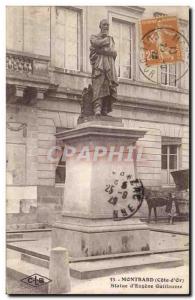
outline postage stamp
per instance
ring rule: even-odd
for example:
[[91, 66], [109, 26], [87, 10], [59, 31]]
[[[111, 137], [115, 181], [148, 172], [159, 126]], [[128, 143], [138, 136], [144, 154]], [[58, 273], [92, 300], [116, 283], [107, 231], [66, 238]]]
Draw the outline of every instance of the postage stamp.
[[180, 34], [179, 34], [177, 18], [175, 17], [159, 17], [161, 18], [150, 19], [141, 21], [142, 39], [145, 52], [145, 60], [147, 65], [153, 65], [160, 64], [173, 63], [178, 61], [182, 61], [183, 57], [182, 52], [180, 41]]
[[164, 16], [156, 18], [141, 20], [140, 24], [141, 34], [140, 45], [140, 49], [139, 68], [141, 72], [146, 78], [152, 82], [157, 83], [158, 81], [158, 66], [165, 66], [169, 64], [174, 65], [180, 65], [181, 72], [177, 74], [175, 80], [177, 81], [183, 77], [187, 72], [189, 68], [189, 43], [187, 37], [180, 31], [178, 23], [177, 17]]

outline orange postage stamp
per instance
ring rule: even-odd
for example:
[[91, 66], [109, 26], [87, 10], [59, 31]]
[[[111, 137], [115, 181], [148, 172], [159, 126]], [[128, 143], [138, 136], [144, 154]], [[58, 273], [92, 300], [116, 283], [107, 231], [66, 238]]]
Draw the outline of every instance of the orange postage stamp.
[[145, 60], [145, 64], [149, 66], [154, 65], [170, 63], [174, 63], [183, 60], [181, 48], [180, 43], [180, 33], [179, 33], [177, 17], [164, 16], [162, 17], [154, 18], [152, 19], [142, 20], [141, 23], [142, 38], [144, 51]]

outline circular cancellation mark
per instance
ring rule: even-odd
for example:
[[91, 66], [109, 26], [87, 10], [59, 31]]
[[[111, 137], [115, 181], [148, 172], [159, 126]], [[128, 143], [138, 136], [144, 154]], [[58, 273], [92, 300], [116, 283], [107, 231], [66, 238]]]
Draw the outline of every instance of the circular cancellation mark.
[[[159, 83], [158, 72], [158, 65], [165, 66], [169, 64], [175, 64], [179, 63], [180, 72], [176, 72], [175, 77], [175, 81], [179, 80], [188, 72], [189, 66], [189, 43], [186, 37], [180, 32], [172, 28], [166, 27], [160, 27], [152, 30], [143, 35], [140, 41], [141, 46], [140, 48], [139, 67], [140, 71], [143, 75], [145, 77], [150, 81], [154, 83]], [[160, 38], [161, 33], [166, 33], [166, 35], [172, 36], [172, 39], [175, 39], [175, 48], [173, 45], [170, 47], [165, 39], [163, 42]], [[151, 46], [153, 42], [153, 48]]]

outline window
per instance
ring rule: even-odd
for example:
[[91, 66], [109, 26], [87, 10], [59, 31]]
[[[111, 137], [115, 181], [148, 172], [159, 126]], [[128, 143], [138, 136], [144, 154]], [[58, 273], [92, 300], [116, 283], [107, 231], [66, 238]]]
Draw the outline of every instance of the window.
[[[171, 173], [172, 171], [180, 169], [179, 168], [179, 156], [180, 140], [177, 144], [177, 141], [174, 145], [174, 137], [171, 143], [171, 138], [169, 138], [170, 140], [170, 142], [165, 141], [162, 142], [161, 153], [161, 161], [162, 179], [162, 183], [165, 184], [173, 184], [174, 182]], [[166, 137], [165, 140], [168, 140]], [[181, 139], [176, 139], [179, 140]]]
[[56, 8], [56, 34], [55, 51], [55, 55], [56, 67], [64, 68], [70, 70], [80, 70], [80, 59], [81, 39], [80, 35], [81, 25], [81, 16], [80, 11], [67, 8]]
[[55, 178], [55, 183], [60, 183], [64, 184], [65, 182], [66, 167], [65, 160], [64, 162], [62, 158], [63, 156], [64, 149], [63, 147], [61, 152], [62, 154], [59, 161], [57, 167], [56, 165]]
[[177, 168], [177, 159], [178, 161], [177, 152], [177, 145], [173, 145], [169, 146], [163, 145], [162, 148], [162, 153], [161, 168], [164, 169], [176, 170]]
[[133, 32], [134, 28], [132, 23], [122, 22], [115, 20], [113, 20], [112, 25], [113, 38], [114, 38], [117, 55], [116, 61], [115, 63], [118, 77], [124, 78], [128, 78], [132, 79], [133, 75], [133, 61], [132, 57], [133, 53]]
[[176, 86], [176, 64], [169, 64], [165, 65], [161, 65], [160, 67], [161, 75], [161, 84], [171, 86]]
[[[59, 184], [63, 184], [65, 183], [66, 171], [66, 163], [64, 159], [63, 158], [64, 150], [64, 146], [62, 142], [57, 139], [56, 142], [56, 146], [59, 147], [60, 150], [57, 149], [56, 154], [57, 155], [59, 159], [58, 163], [56, 167], [55, 174], [55, 183]], [[57, 127], [56, 129], [56, 133], [57, 133], [64, 131], [69, 129], [62, 127]]]

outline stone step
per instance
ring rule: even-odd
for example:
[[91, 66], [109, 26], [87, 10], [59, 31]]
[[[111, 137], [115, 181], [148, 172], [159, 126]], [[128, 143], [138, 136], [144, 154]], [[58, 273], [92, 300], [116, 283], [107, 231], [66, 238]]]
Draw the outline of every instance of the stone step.
[[[70, 262], [70, 275], [74, 278], [82, 280], [83, 279], [88, 279], [111, 275], [115, 275], [121, 273], [138, 269], [142, 269], [147, 267], [158, 268], [171, 268], [181, 266], [183, 265], [183, 258], [172, 257], [168, 257], [164, 254], [165, 255], [153, 254], [141, 256], [124, 257], [92, 261]], [[16, 258], [12, 258], [7, 260], [7, 275], [16, 280], [24, 286], [24, 283], [21, 283], [21, 279], [36, 273], [42, 276], [49, 277], [49, 271], [48, 267], [49, 261], [47, 261], [47, 266], [43, 267], [40, 263], [38, 264], [38, 259], [36, 256], [36, 264], [29, 257], [25, 256], [25, 259], [29, 259], [29, 262]], [[45, 288], [45, 294], [47, 291], [47, 287], [41, 288], [41, 294]], [[43, 263], [42, 259], [41, 263]]]
[[51, 232], [52, 230], [52, 228], [50, 227], [46, 227], [48, 228], [28, 228], [24, 229], [26, 228], [22, 229], [11, 229], [7, 230], [6, 235], [19, 234], [27, 233], [38, 232]]
[[35, 239], [27, 238], [7, 238], [6, 241], [6, 243], [21, 242], [23, 242], [26, 241], [24, 242], [29, 241], [35, 241]]
[[48, 229], [26, 229], [22, 230], [8, 231], [6, 233], [6, 238], [9, 239], [15, 238], [18, 239], [24, 239], [22, 240], [29, 239], [35, 239], [50, 238], [51, 234], [51, 228], [46, 228]]
[[11, 232], [19, 232], [31, 230], [37, 230], [42, 229], [40, 230], [49, 229], [51, 230], [51, 227], [46, 223], [36, 223], [24, 224], [18, 223], [16, 224], [7, 224], [6, 229], [8, 233]]
[[7, 240], [8, 238], [11, 239], [22, 239], [23, 237], [23, 233], [19, 232], [15, 232], [11, 233], [12, 232], [7, 232], [6, 235]]
[[[40, 258], [45, 260], [49, 260], [49, 250], [45, 249], [45, 247], [44, 247], [41, 248], [40, 240], [39, 242], [35, 241], [27, 241], [29, 242], [23, 241], [25, 242], [18, 242], [8, 243], [7, 246], [8, 249], [14, 250], [20, 253], [26, 254], [35, 257]], [[45, 246], [45, 243], [43, 243], [44, 245]]]
[[[95, 261], [102, 260], [119, 258], [130, 257], [137, 257], [154, 254], [159, 254], [183, 252], [189, 251], [189, 248], [185, 247], [186, 248], [175, 249], [171, 249], [155, 251], [136, 252], [126, 253], [116, 254], [100, 256], [92, 256], [88, 257], [74, 258], [70, 257], [69, 260], [70, 263], [87, 261]], [[36, 256], [23, 253], [21, 253], [21, 259], [27, 262], [32, 263], [36, 265], [42, 266], [48, 268], [49, 268], [49, 257], [42, 258], [42, 255], [40, 258], [38, 253], [36, 253]]]
[[72, 262], [92, 261], [95, 261], [109, 259], [121, 258], [128, 257], [139, 257], [154, 254], [164, 254], [180, 252], [184, 252], [189, 251], [189, 247], [181, 247], [179, 248], [172, 248], [157, 250], [153, 250], [134, 252], [128, 252], [112, 254], [100, 255], [96, 256], [80, 257], [76, 258], [72, 257], [70, 257], [69, 261]]
[[[36, 264], [36, 258], [46, 261], [49, 261], [49, 255], [50, 253], [49, 244], [44, 243], [44, 247], [40, 247], [43, 245], [38, 241], [25, 241], [23, 242], [15, 242], [7, 244], [7, 248], [10, 249], [20, 252], [19, 253], [25, 254], [28, 256], [23, 256], [24, 260], [31, 261]], [[178, 252], [189, 251], [189, 246], [184, 246], [186, 247], [173, 248], [161, 249], [136, 252], [128, 252], [112, 254], [100, 255], [96, 256], [82, 257], [69, 257], [69, 261], [72, 262], [92, 261], [117, 258], [123, 257], [127, 257], [142, 256], [152, 254], [158, 254], [173, 253]]]
[[70, 275], [75, 278], [80, 279], [87, 279], [105, 276], [112, 275], [123, 272], [131, 270], [140, 269], [147, 267], [158, 268], [169, 268], [181, 266], [183, 265], [183, 259], [179, 258], [172, 257], [168, 257], [163, 255], [155, 254], [147, 255], [139, 257], [128, 257], [111, 259], [94, 261], [75, 262], [70, 264]]
[[43, 259], [36, 256], [26, 254], [22, 253], [21, 256], [21, 260], [24, 261], [28, 262], [29, 263], [37, 265], [42, 267], [49, 268], [49, 258], [47, 259]]
[[[179, 266], [183, 265], [183, 258], [168, 257], [164, 255], [154, 254], [140, 257], [125, 257], [92, 261], [74, 262], [70, 263], [70, 275], [75, 278], [80, 279], [87, 279], [99, 277], [116, 274], [120, 272], [124, 272], [130, 270], [141, 269], [146, 267], [159, 268], [170, 268]], [[9, 275], [15, 279], [20, 280], [26, 277], [35, 273], [48, 277], [49, 271], [49, 260], [44, 262], [48, 265], [43, 268], [43, 263], [38, 265], [38, 258], [36, 258], [36, 263], [30, 260], [33, 258], [25, 256], [25, 260], [13, 259], [7, 259], [7, 275]], [[29, 259], [29, 262], [25, 261]]]
[[[24, 241], [22, 242], [17, 242], [9, 243], [7, 244], [7, 248], [18, 252], [22, 254], [26, 254], [28, 256], [23, 256], [24, 260], [30, 261], [36, 264], [38, 263], [39, 264], [43, 259], [43, 266], [45, 266], [45, 261], [49, 261], [50, 248], [50, 244], [48, 242], [44, 241], [44, 243], [40, 243], [40, 241]], [[173, 253], [178, 252], [189, 251], [189, 247], [184, 246], [186, 247], [172, 248], [162, 249], [152, 250], [137, 252], [131, 252], [102, 255], [97, 256], [81, 257], [70, 257], [69, 260], [71, 262], [90, 261], [106, 259], [110, 259], [123, 257], [127, 257], [142, 256], [152, 254], [158, 254]], [[35, 259], [38, 258], [38, 260]]]
[[[187, 248], [183, 248], [179, 249], [169, 249], [162, 251], [147, 251], [144, 253], [142, 252], [128, 253], [114, 254], [110, 255], [98, 256], [94, 257], [94, 256], [89, 257], [75, 258], [70, 257], [69, 260], [70, 263], [81, 262], [96, 261], [96, 262], [100, 260], [105, 260], [129, 257], [129, 258], [134, 257], [139, 257], [154, 254], [160, 254], [182, 252], [184, 253], [190, 249]], [[23, 253], [21, 253], [21, 260], [40, 266], [47, 268], [49, 268], [49, 257], [45, 258], [38, 257], [38, 253], [37, 252], [36, 256], [30, 255]]]

